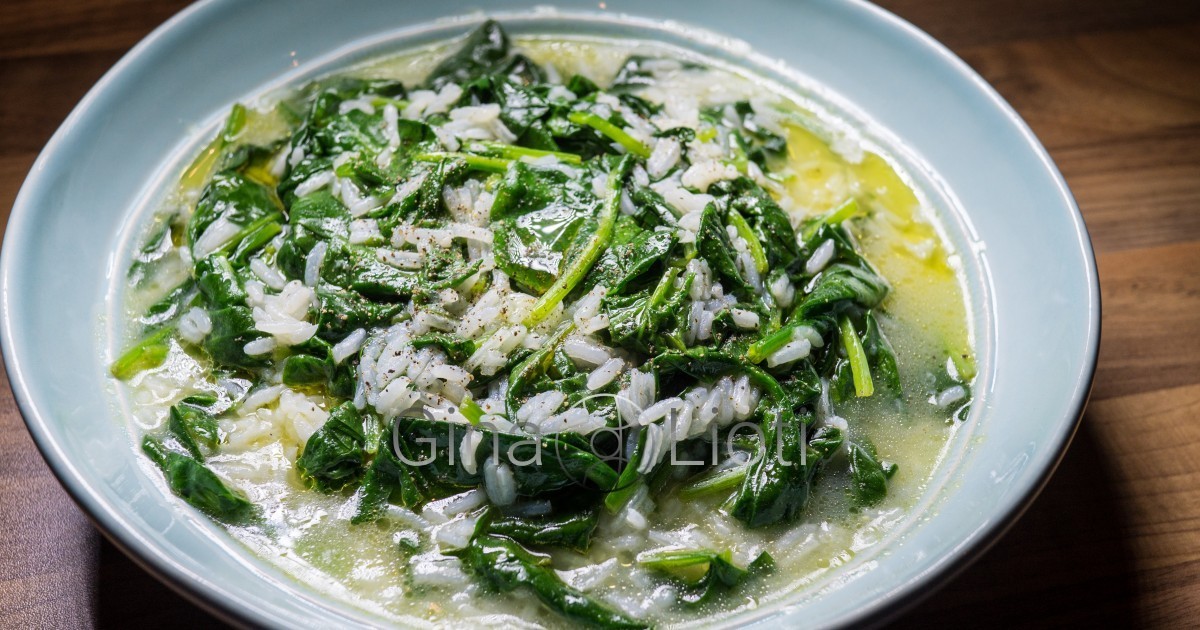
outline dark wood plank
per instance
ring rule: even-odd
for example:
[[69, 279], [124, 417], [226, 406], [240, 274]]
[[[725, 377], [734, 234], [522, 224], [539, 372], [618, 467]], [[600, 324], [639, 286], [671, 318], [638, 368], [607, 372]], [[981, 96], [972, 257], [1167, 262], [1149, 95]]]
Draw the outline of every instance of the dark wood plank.
[[1200, 21], [1160, 28], [1084, 35], [1067, 38], [1026, 41], [986, 46], [969, 46], [957, 51], [1014, 106], [1043, 142], [1051, 150], [1184, 129], [1200, 124], [1200, 65]]
[[1200, 188], [1195, 183], [1200, 180], [1200, 125], [1141, 133], [1132, 137], [1076, 145], [1053, 150], [1052, 155], [1068, 182], [1082, 210], [1096, 251], [1103, 253], [1200, 240]]
[[38, 0], [5, 0], [0, 6], [0, 22], [3, 26], [4, 37], [0, 39], [0, 58], [23, 58], [52, 54], [109, 51], [123, 52], [134, 45], [151, 30], [187, 5], [185, 0], [56, 0], [49, 2]]
[[6, 391], [0, 397], [0, 495], [3, 507], [0, 511], [0, 627], [75, 627], [86, 624], [91, 618], [91, 605], [97, 565], [98, 536], [86, 518], [74, 505], [45, 464], [26, 430], [10, 394]]
[[922, 628], [964, 625], [985, 628], [1032, 627], [1175, 627], [1195, 625], [1200, 605], [1200, 483], [1200, 387], [1194, 386], [1093, 401], [1072, 447], [1042, 496], [1006, 537], [977, 564], [897, 624], [901, 627]]
[[0, 157], [18, 153], [38, 153], [58, 126], [90, 88], [122, 55], [123, 51], [103, 51], [94, 53], [54, 54], [37, 56], [18, 61], [5, 59], [0, 60], [0, 85], [4, 86], [6, 95], [36, 95], [36, 105], [25, 98], [0, 98], [0, 128], [9, 131], [0, 136]]
[[878, 4], [914, 23], [956, 51], [965, 47], [1029, 39], [1063, 38], [1081, 34], [1109, 31], [1142, 29], [1200, 19], [1200, 4], [1187, 0], [1148, 2], [1141, 0], [1108, 0], [1085, 3], [1075, 0], [1005, 0], [996, 2], [951, 0], [880, 0]]
[[1136, 249], [1101, 255], [1099, 261], [1103, 307], [1103, 327], [1100, 359], [1093, 395], [1094, 401], [1200, 382], [1200, 252], [1200, 242], [1191, 241], [1162, 247]]

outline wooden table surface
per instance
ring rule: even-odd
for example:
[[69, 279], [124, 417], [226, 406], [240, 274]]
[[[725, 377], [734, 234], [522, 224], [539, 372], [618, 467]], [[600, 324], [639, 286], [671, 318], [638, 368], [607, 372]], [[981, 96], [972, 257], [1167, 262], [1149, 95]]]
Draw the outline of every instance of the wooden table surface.
[[[1064, 173], [1082, 209], [1098, 255], [1103, 301], [1103, 341], [1092, 399], [1072, 447], [1044, 493], [1008, 535], [966, 572], [898, 622], [901, 627], [958, 624], [981, 626], [1096, 624], [1179, 626], [1200, 624], [1200, 2], [1122, 0], [890, 0], [882, 3], [944, 42], [993, 84], [1033, 128]], [[0, 627], [212, 624], [217, 622], [138, 568], [98, 534], [63, 491], [35, 449], [8, 390], [0, 391]], [[180, 2], [143, 0], [6, 0], [0, 4], [0, 207], [5, 220], [19, 187], [40, 149], [85, 91], [139, 39], [184, 5]]]

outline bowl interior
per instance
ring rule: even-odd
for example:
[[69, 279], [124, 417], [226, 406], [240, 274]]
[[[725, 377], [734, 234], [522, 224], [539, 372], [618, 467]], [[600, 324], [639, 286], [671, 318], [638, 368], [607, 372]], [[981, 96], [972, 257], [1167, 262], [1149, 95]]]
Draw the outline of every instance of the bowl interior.
[[[924, 498], [890, 539], [786, 602], [741, 618], [745, 623], [784, 614], [807, 624], [843, 623], [885, 615], [929, 580], [948, 573], [1010, 522], [1048, 476], [1072, 432], [1090, 383], [1097, 340], [1098, 294], [1090, 246], [1074, 203], [1046, 153], [1010, 109], [966, 66], [914, 28], [871, 6], [831, 2], [781, 3], [763, 0], [746, 3], [701, 2], [625, 3], [561, 3], [559, 11], [527, 10], [524, 1], [496, 2], [488, 9], [515, 32], [592, 33], [667, 41], [774, 77], [842, 118], [858, 121], [868, 136], [902, 165], [942, 218], [965, 271], [979, 361], [976, 404]], [[471, 11], [467, 1], [401, 6], [385, 2], [362, 3], [352, 11], [318, 0], [302, 0], [286, 6], [216, 0], [193, 5], [142, 43], [96, 86], [49, 143], [17, 198], [3, 252], [3, 342], [14, 391], [40, 448], [71, 493], [112, 537], [155, 570], [238, 618], [273, 625], [373, 621], [371, 614], [338, 605], [257, 558], [218, 527], [165, 494], [153, 468], [139, 456], [106, 373], [130, 241], [169, 181], [232, 103], [383, 51], [426, 43], [462, 33], [482, 17], [443, 19]], [[681, 26], [676, 19], [718, 32], [732, 39]]]

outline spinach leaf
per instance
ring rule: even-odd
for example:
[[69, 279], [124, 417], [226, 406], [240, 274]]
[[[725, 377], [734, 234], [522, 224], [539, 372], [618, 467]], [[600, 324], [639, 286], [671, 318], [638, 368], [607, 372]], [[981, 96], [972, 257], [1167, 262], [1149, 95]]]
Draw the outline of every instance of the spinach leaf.
[[331, 376], [331, 363], [328, 359], [306, 354], [295, 354], [283, 359], [282, 382], [289, 387], [321, 384], [329, 380]]
[[879, 379], [893, 396], [901, 396], [902, 389], [897, 361], [894, 350], [881, 329], [878, 320], [873, 311], [869, 311], [864, 315], [865, 327], [863, 335], [863, 345], [867, 356], [870, 361], [875, 378]]
[[479, 260], [469, 262], [461, 247], [453, 247], [446, 249], [433, 249], [426, 254], [424, 263], [418, 273], [420, 279], [415, 288], [415, 295], [429, 301], [436, 301], [436, 293], [441, 290], [458, 286], [477, 273], [481, 265]]
[[536, 295], [544, 294], [554, 283], [562, 266], [564, 252], [574, 245], [576, 236], [587, 231], [588, 217], [560, 208], [553, 208], [535, 212], [513, 219], [506, 219], [495, 226], [494, 243], [497, 267], [506, 273], [522, 287], [531, 291]]
[[320, 305], [317, 315], [318, 336], [334, 344], [356, 329], [369, 329], [388, 324], [404, 310], [404, 303], [391, 303], [370, 300], [353, 291], [337, 291], [326, 288], [318, 288], [316, 292]]
[[462, 47], [456, 52], [438, 64], [428, 76], [426, 82], [432, 89], [438, 89], [449, 83], [466, 84], [494, 74], [525, 84], [544, 81], [544, 76], [540, 68], [523, 56], [512, 54], [509, 39], [498, 23], [493, 20], [487, 20], [468, 36]]
[[650, 354], [666, 349], [681, 350], [685, 348], [681, 332], [687, 326], [686, 303], [692, 280], [690, 274], [681, 286], [675, 287], [675, 280], [679, 272], [678, 268], [671, 268], [661, 277], [657, 286], [630, 296], [606, 296], [601, 305], [609, 319], [608, 335], [613, 345]]
[[397, 194], [383, 210], [372, 215], [381, 217], [381, 229], [386, 230], [399, 222], [412, 222], [445, 218], [448, 214], [443, 195], [445, 187], [458, 185], [466, 176], [470, 167], [469, 156], [454, 154], [420, 154], [417, 158], [424, 159], [426, 155], [431, 159], [432, 167], [408, 173], [410, 178], [420, 178], [419, 183], [414, 189], [405, 188], [406, 194]]
[[250, 356], [245, 353], [244, 347], [247, 343], [268, 336], [256, 329], [251, 309], [245, 306], [229, 306], [209, 311], [213, 331], [204, 339], [203, 346], [218, 366], [229, 367], [254, 368], [264, 366], [269, 362], [267, 356]]
[[203, 409], [188, 403], [184, 401], [171, 407], [169, 411], [167, 428], [171, 435], [198, 461], [203, 462], [204, 456], [199, 447], [203, 445], [209, 449], [215, 449], [220, 441], [217, 419]]
[[795, 232], [787, 215], [769, 193], [751, 179], [743, 176], [731, 181], [716, 182], [709, 188], [709, 194], [724, 197], [724, 202], [731, 213], [735, 212], [742, 216], [750, 226], [754, 235], [761, 244], [770, 268], [785, 268], [793, 263], [800, 254]]
[[194, 279], [189, 277], [149, 307], [143, 315], [136, 319], [138, 323], [150, 329], [167, 324], [185, 312], [190, 307], [195, 304], [198, 293]]
[[[491, 100], [501, 106], [501, 118], [507, 128], [519, 138], [518, 143], [522, 142], [520, 138], [524, 136], [548, 114], [551, 108], [547, 96], [549, 89], [543, 86], [531, 87], [518, 84], [508, 79], [496, 77], [491, 82], [492, 89]], [[550, 149], [556, 148], [551, 139]], [[536, 144], [544, 144], [534, 138]]]
[[757, 528], [781, 522], [793, 521], [807, 502], [813, 477], [821, 462], [831, 456], [840, 446], [843, 438], [838, 428], [824, 427], [816, 430], [806, 446], [803, 442], [802, 426], [811, 425], [811, 417], [798, 417], [793, 411], [772, 403], [767, 414], [766, 438], [758, 458], [751, 463], [741, 487], [735, 497], [731, 514], [751, 528]]
[[476, 344], [473, 340], [464, 338], [453, 333], [432, 332], [413, 338], [411, 344], [415, 350], [431, 346], [441, 349], [451, 361], [462, 364], [476, 351]]
[[736, 291], [746, 295], [756, 295], [755, 289], [745, 279], [736, 266], [734, 250], [724, 226], [720, 219], [715, 205], [709, 204], [701, 215], [696, 245], [699, 255], [705, 259], [714, 273], [722, 281], [728, 292]]
[[887, 483], [897, 470], [897, 465], [880, 460], [873, 445], [869, 442], [857, 442], [851, 441], [848, 446], [848, 461], [851, 478], [850, 494], [853, 505], [860, 508], [873, 506], [885, 498], [887, 493]]
[[289, 222], [291, 229], [287, 237], [283, 241], [277, 256], [277, 262], [284, 274], [291, 279], [304, 279], [307, 253], [320, 241], [342, 241], [348, 238], [350, 217], [349, 213], [345, 206], [328, 191], [323, 189], [296, 200], [289, 210]]
[[667, 231], [647, 231], [634, 228], [634, 236], [628, 241], [613, 245], [603, 254], [582, 284], [583, 287], [601, 285], [608, 288], [607, 295], [612, 296], [628, 293], [632, 289], [638, 288], [639, 282], [648, 275], [653, 278], [656, 274], [647, 273], [667, 260], [668, 256], [677, 241], [674, 233]]
[[[427, 446], [413, 449], [411, 461], [430, 459], [429, 463], [420, 466], [421, 473], [448, 484], [459, 486], [476, 485], [482, 481], [483, 463], [494, 455], [500, 463], [506, 464], [511, 468], [518, 496], [534, 497], [570, 487], [598, 488], [606, 491], [615, 485], [618, 475], [606, 462], [586, 449], [570, 443], [560, 436], [540, 437], [494, 432], [485, 428], [469, 427], [425, 419], [401, 418], [396, 423], [400, 444]], [[479, 431], [482, 439], [475, 453], [475, 473], [466, 471], [458, 451], [462, 438], [467, 431]]]
[[175, 494], [191, 505], [215, 518], [229, 522], [243, 522], [254, 513], [254, 506], [237, 491], [231, 489], [214, 473], [199, 461], [187, 455], [170, 450], [159, 438], [147, 435], [142, 441], [142, 449], [163, 471], [168, 485]]
[[534, 305], [523, 323], [527, 327], [531, 328], [541, 322], [584, 278], [609, 244], [614, 232], [625, 180], [629, 176], [632, 166], [632, 159], [627, 155], [618, 160], [609, 173], [606, 185], [607, 197], [601, 206], [596, 228], [588, 240], [572, 252], [568, 252], [565, 265], [554, 283], [539, 299]]
[[749, 577], [772, 570], [775, 566], [772, 558], [765, 550], [745, 568], [734, 565], [730, 551], [719, 552], [704, 550], [662, 550], [639, 554], [637, 561], [641, 566], [664, 573], [683, 585], [686, 589], [678, 595], [680, 600], [691, 605], [701, 604], [716, 592], [731, 589], [739, 585]]
[[[484, 462], [491, 456], [511, 468], [518, 496], [537, 497], [571, 487], [609, 489], [616, 483], [617, 473], [605, 462], [585, 448], [556, 437], [540, 437], [493, 432], [488, 429], [417, 418], [397, 418], [393, 429], [386, 432], [375, 459], [364, 481], [363, 492], [355, 522], [374, 520], [380, 515], [387, 501], [394, 500], [407, 507], [415, 508], [429, 501], [469, 489], [482, 483]], [[479, 431], [482, 439], [474, 455], [473, 472], [464, 467], [459, 450], [463, 437], [470, 431]]]
[[345, 402], [334, 409], [323, 426], [308, 439], [301, 456], [295, 462], [303, 478], [320, 491], [334, 491], [339, 490], [356, 481], [363, 469], [365, 441], [362, 418], [352, 402]]
[[464, 564], [491, 588], [500, 592], [509, 592], [523, 586], [529, 588], [546, 606], [575, 623], [591, 627], [616, 629], [627, 628], [650, 628], [649, 624], [628, 617], [609, 608], [568, 585], [559, 578], [550, 565], [550, 557], [532, 553], [511, 539], [491, 534], [481, 534], [475, 536], [463, 553]]
[[600, 204], [591, 190], [576, 178], [554, 169], [536, 167], [514, 160], [497, 187], [491, 213], [494, 224], [497, 266], [520, 283], [539, 294], [543, 293], [553, 285], [563, 265], [566, 252], [579, 246], [579, 241], [596, 228], [589, 226]]
[[376, 154], [389, 144], [385, 133], [381, 113], [370, 114], [358, 109], [352, 109], [345, 113], [330, 117], [325, 124], [312, 130], [311, 138], [317, 149], [318, 154], [335, 155], [353, 151]]
[[145, 370], [156, 368], [165, 361], [170, 351], [170, 340], [171, 328], [162, 328], [157, 331], [146, 336], [123, 353], [110, 367], [110, 374], [120, 380], [126, 380]]
[[486, 517], [484, 531], [489, 534], [504, 536], [524, 545], [545, 546], [556, 546], [586, 553], [599, 520], [599, 511], [595, 507], [574, 511], [565, 511], [542, 516], [526, 517], [490, 514]]
[[398, 269], [380, 261], [373, 248], [345, 244], [340, 242], [331, 244], [327, 250], [321, 270], [321, 279], [335, 286], [355, 291], [370, 299], [386, 301], [409, 297], [420, 285], [420, 277], [417, 272]]
[[[393, 440], [393, 426], [385, 426], [380, 436], [375, 456], [364, 478], [359, 493], [359, 503], [355, 514], [351, 519], [352, 525], [379, 520], [390, 501], [414, 509], [430, 501], [451, 496], [470, 488], [470, 484], [450, 485], [438, 479], [424, 475], [423, 468], [406, 463], [405, 459], [410, 462], [420, 461], [411, 450], [411, 445], [402, 440]], [[394, 446], [399, 446], [402, 450], [405, 460], [397, 456]]]
[[404, 86], [398, 82], [386, 79], [367, 79], [342, 76], [311, 83], [307, 91], [310, 105], [300, 131], [308, 131], [315, 127], [319, 127], [341, 114], [340, 106], [344, 101], [358, 98], [370, 93], [385, 98], [403, 98], [405, 94]]
[[807, 318], [835, 308], [841, 303], [849, 302], [862, 308], [868, 309], [877, 306], [887, 295], [889, 288], [884, 279], [870, 269], [840, 263], [836, 263], [825, 269], [816, 279], [814, 286], [797, 306], [789, 320]]
[[229, 261], [225, 256], [218, 254], [196, 261], [194, 270], [196, 284], [210, 309], [217, 309], [233, 306], [246, 306], [247, 295], [238, 276]]
[[604, 507], [611, 514], [616, 514], [629, 502], [643, 484], [643, 474], [638, 472], [642, 459], [645, 455], [647, 447], [648, 431], [642, 430], [638, 432], [636, 443], [633, 451], [621, 472], [615, 487], [609, 491], [604, 500]]
[[536, 350], [520, 362], [510, 371], [509, 386], [506, 393], [506, 415], [510, 418], [515, 418], [521, 402], [522, 397], [528, 395], [535, 381], [543, 376], [553, 361], [555, 352], [574, 328], [573, 323], [560, 324], [558, 329]]
[[173, 247], [173, 225], [176, 220], [176, 215], [158, 214], [153, 217], [151, 226], [147, 231], [148, 235], [136, 254], [127, 273], [127, 278], [131, 286], [140, 286], [152, 277], [156, 264], [165, 257]]
[[[265, 224], [277, 220], [281, 215], [283, 208], [274, 190], [235, 171], [226, 171], [216, 175], [205, 188], [187, 227], [188, 243], [195, 259], [199, 260], [215, 252], [232, 250], [244, 237]], [[224, 237], [207, 233], [220, 219], [238, 231], [232, 236]]]

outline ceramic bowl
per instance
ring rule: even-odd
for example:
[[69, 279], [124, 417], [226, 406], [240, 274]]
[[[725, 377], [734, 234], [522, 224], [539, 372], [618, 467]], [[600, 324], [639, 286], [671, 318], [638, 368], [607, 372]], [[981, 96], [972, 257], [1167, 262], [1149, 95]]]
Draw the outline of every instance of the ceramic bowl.
[[[932, 590], [995, 541], [1031, 501], [1053, 471], [1075, 429], [1090, 387], [1099, 340], [1099, 293], [1094, 259], [1084, 224], [1062, 177], [1035, 137], [1008, 105], [962, 61], [919, 30], [877, 7], [860, 2], [753, 0], [559, 2], [551, 10], [518, 0], [499, 0], [486, 5], [512, 32], [587, 33], [655, 39], [698, 50], [782, 81], [864, 127], [901, 161], [942, 218], [965, 271], [977, 344], [979, 373], [972, 413], [920, 502], [889, 538], [777, 605], [765, 606], [737, 618], [738, 624], [838, 626], [883, 620]], [[375, 53], [461, 34], [483, 18], [471, 1], [334, 3], [321, 0], [262, 2], [207, 0], [173, 17], [127, 54], [81, 101], [39, 156], [11, 212], [0, 265], [3, 349], [13, 390], [36, 443], [70, 494], [116, 544], [179, 591], [229, 619], [259, 625], [287, 627], [380, 624], [380, 619], [346, 606], [288, 577], [246, 550], [219, 527], [167, 494], [143, 464], [128, 426], [112, 403], [115, 388], [106, 373], [130, 236], [187, 156], [211, 135], [230, 104]]]

